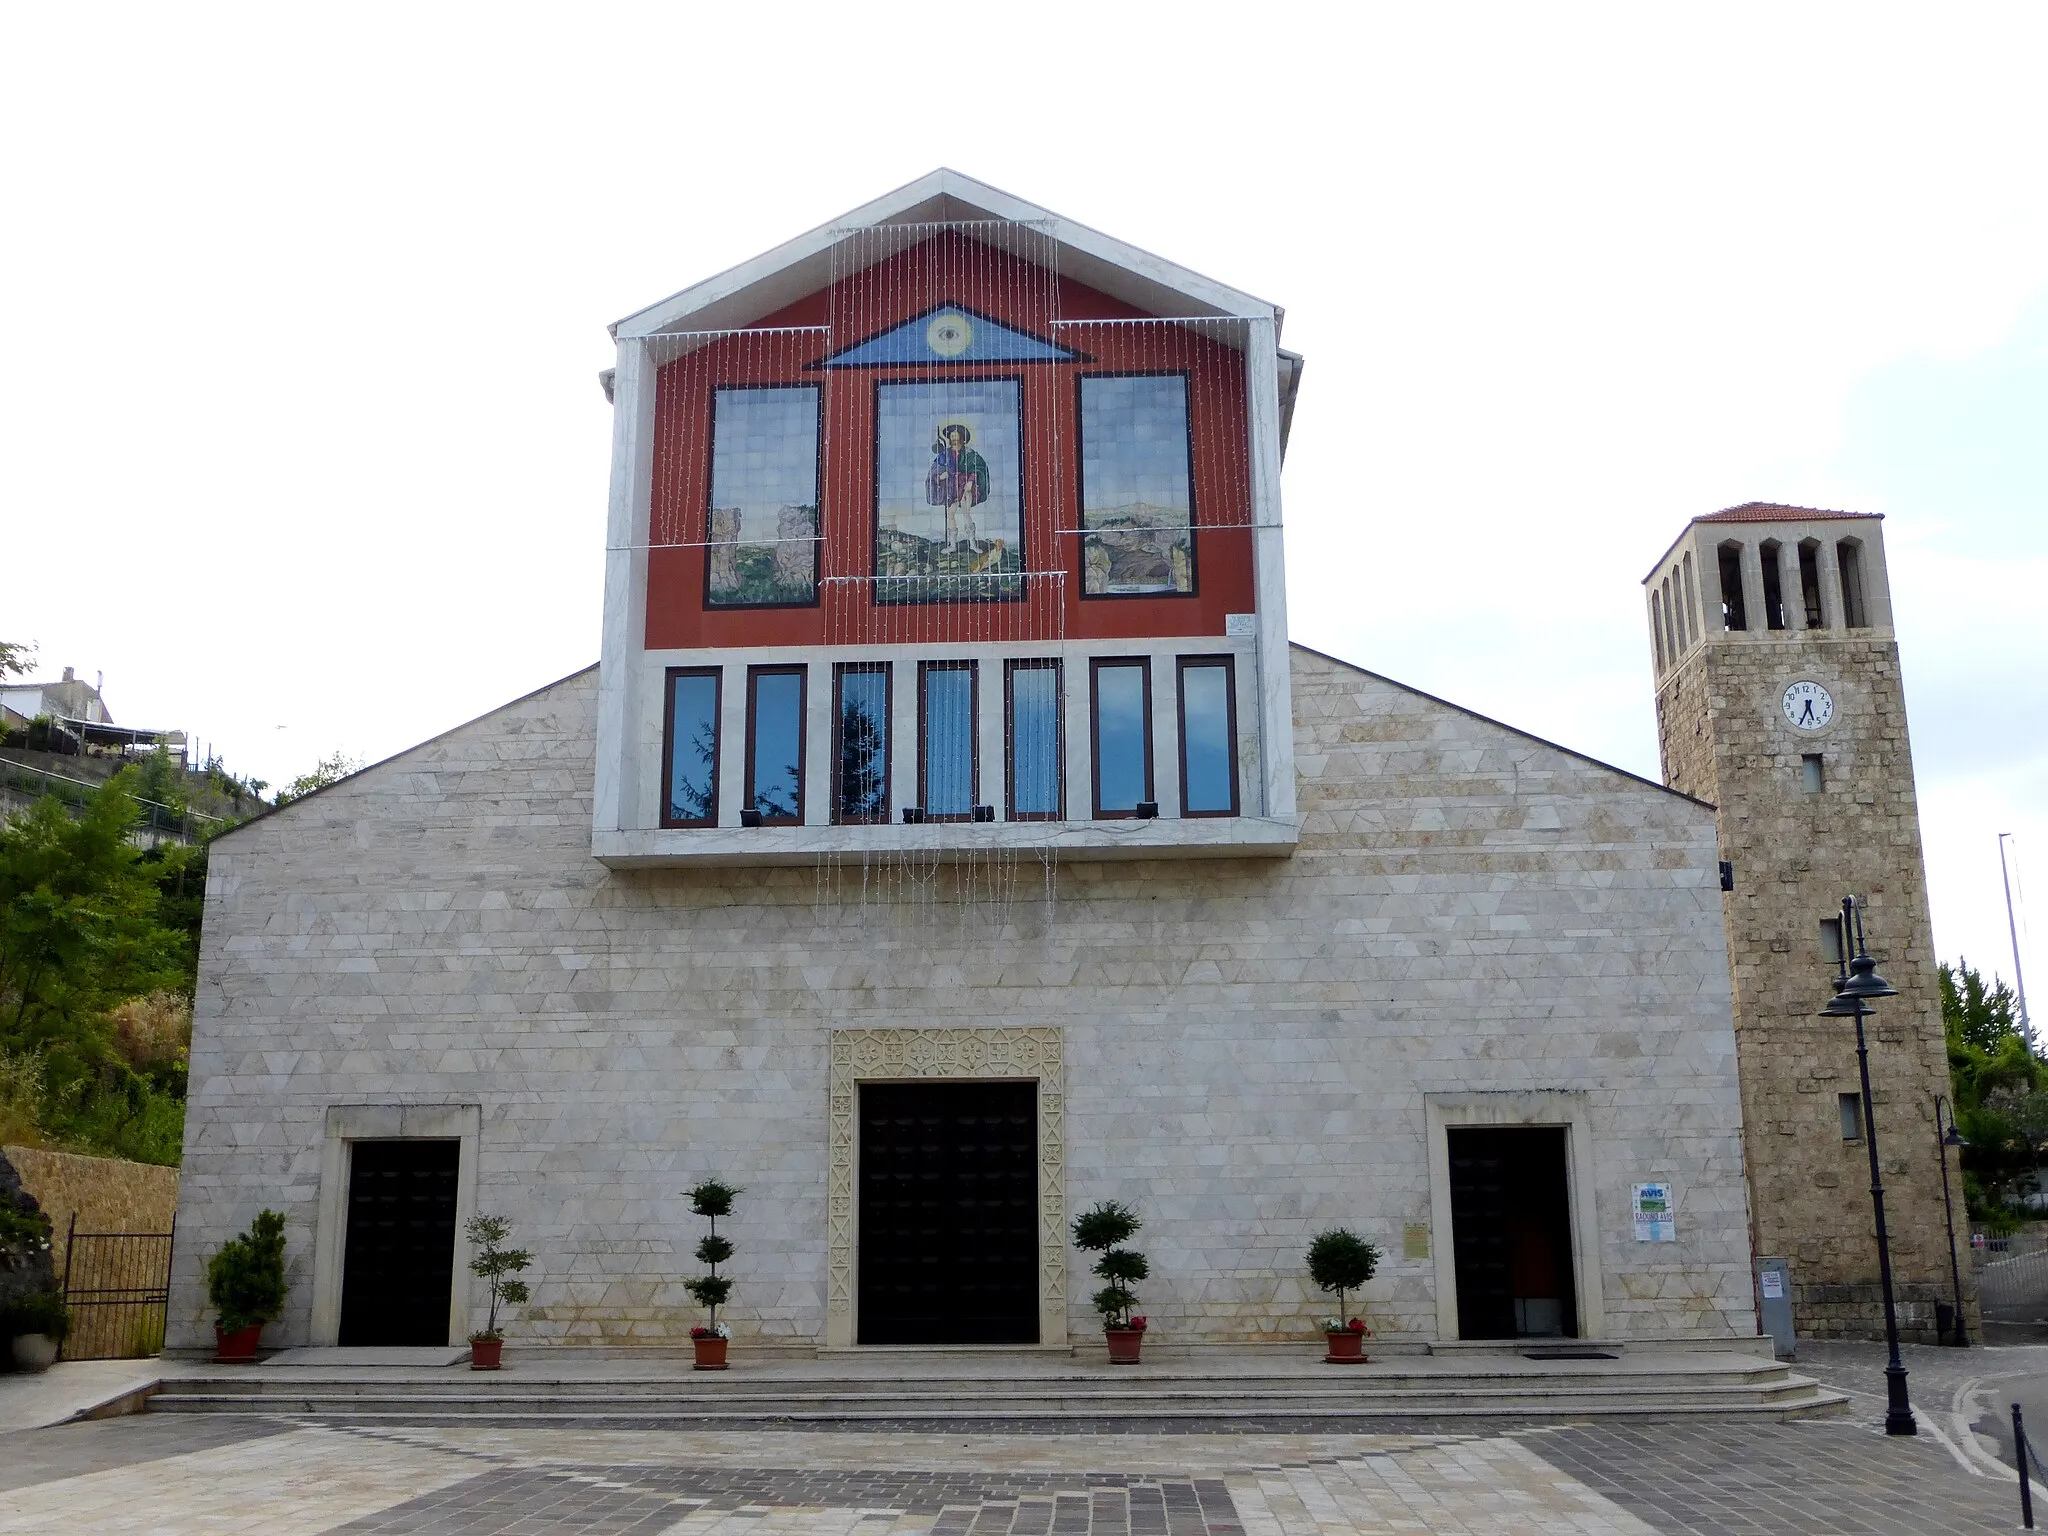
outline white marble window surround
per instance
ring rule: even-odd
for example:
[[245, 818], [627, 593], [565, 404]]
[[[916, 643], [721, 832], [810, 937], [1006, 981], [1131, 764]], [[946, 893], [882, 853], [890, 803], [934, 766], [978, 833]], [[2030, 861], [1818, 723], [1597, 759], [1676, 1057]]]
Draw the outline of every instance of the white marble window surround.
[[456, 1224], [448, 1339], [450, 1345], [466, 1340], [470, 1329], [469, 1245], [463, 1229], [475, 1212], [476, 1175], [481, 1123], [481, 1106], [472, 1104], [357, 1104], [329, 1106], [326, 1112], [313, 1255], [313, 1294], [308, 1343], [331, 1347], [339, 1342], [352, 1143], [367, 1140], [427, 1139], [459, 1141]]
[[[1263, 855], [1291, 853], [1298, 837], [1296, 817], [1266, 817], [1255, 797], [1241, 801], [1234, 814], [1184, 819], [1181, 806], [1178, 666], [1183, 657], [1227, 658], [1234, 677], [1237, 781], [1255, 796], [1262, 758], [1256, 638], [1207, 635], [1148, 639], [867, 646], [672, 650], [645, 654], [648, 675], [658, 684], [674, 668], [717, 668], [725, 675], [718, 825], [660, 828], [658, 797], [666, 776], [664, 721], [652, 712], [641, 724], [645, 795], [638, 826], [595, 833], [592, 852], [614, 868], [682, 862], [734, 864], [801, 863], [874, 852], [1058, 851], [1082, 858]], [[835, 823], [831, 795], [808, 793], [801, 826], [742, 827], [746, 678], [764, 666], [806, 667], [805, 778], [812, 787], [835, 782], [834, 670], [851, 663], [890, 668], [892, 768], [886, 818]], [[1145, 658], [1152, 664], [1151, 719], [1157, 820], [1092, 818], [1094, 727], [1088, 684], [1091, 660]], [[995, 821], [905, 824], [903, 811], [919, 807], [922, 664], [977, 663], [976, 803], [994, 808]], [[1058, 662], [1062, 670], [1060, 751], [1066, 819], [1012, 820], [1008, 815], [1004, 665], [1012, 661]]]

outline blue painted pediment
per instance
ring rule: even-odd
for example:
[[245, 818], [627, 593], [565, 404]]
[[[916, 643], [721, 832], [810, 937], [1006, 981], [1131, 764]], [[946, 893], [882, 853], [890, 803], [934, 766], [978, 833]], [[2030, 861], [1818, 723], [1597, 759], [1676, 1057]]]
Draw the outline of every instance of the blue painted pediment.
[[832, 354], [812, 366], [824, 368], [857, 368], [1005, 363], [1049, 363], [1087, 361], [1086, 355], [1014, 328], [960, 305], [947, 303]]

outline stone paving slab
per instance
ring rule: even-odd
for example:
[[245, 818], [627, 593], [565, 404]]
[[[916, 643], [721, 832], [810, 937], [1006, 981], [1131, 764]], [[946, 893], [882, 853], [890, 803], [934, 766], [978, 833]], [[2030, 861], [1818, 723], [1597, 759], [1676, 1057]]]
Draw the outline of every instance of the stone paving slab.
[[1503, 1431], [1421, 1426], [1406, 1433], [1174, 1433], [1169, 1426], [1118, 1434], [500, 1429], [460, 1424], [394, 1429], [306, 1427], [256, 1419], [231, 1421], [242, 1437], [228, 1440], [219, 1421], [176, 1417], [109, 1420], [0, 1437], [0, 1466], [33, 1460], [33, 1480], [0, 1493], [0, 1532], [386, 1533], [409, 1536], [988, 1536], [1357, 1536], [1442, 1532], [1457, 1536], [1734, 1536], [1738, 1533], [1840, 1533], [1844, 1536], [1974, 1536], [2015, 1526], [2015, 1494], [2008, 1480], [1971, 1475], [1937, 1439], [1895, 1440], [1856, 1422], [1582, 1424]]
[[160, 1378], [163, 1369], [156, 1359], [60, 1362], [41, 1373], [12, 1372], [0, 1375], [0, 1433], [55, 1424], [147, 1386]]

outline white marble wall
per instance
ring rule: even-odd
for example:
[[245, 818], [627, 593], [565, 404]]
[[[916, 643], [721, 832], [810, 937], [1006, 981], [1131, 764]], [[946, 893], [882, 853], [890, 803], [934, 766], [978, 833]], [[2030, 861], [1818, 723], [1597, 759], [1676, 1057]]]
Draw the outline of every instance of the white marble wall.
[[[1607, 1335], [1753, 1333], [1735, 1058], [1710, 809], [1299, 647], [1293, 683], [1303, 841], [1292, 859], [1043, 866], [1035, 859], [945, 867], [608, 870], [589, 857], [595, 671], [569, 678], [216, 842], [202, 961], [171, 1325], [174, 1347], [203, 1341], [203, 1257], [266, 1204], [290, 1217], [292, 1302], [272, 1341], [308, 1337], [323, 1133], [329, 1104], [479, 1104], [478, 1209], [509, 1215], [538, 1257], [536, 1295], [514, 1338], [671, 1342], [698, 1318], [680, 1286], [698, 1230], [679, 1191], [710, 1172], [741, 1183], [732, 1321], [742, 1340], [816, 1341], [825, 1316], [828, 1030], [854, 1026], [1057, 1026], [1065, 1043], [1068, 1208], [1115, 1196], [1141, 1208], [1154, 1277], [1142, 1290], [1160, 1342], [1301, 1334], [1327, 1303], [1303, 1286], [1300, 1255], [1311, 1232], [1341, 1222], [1390, 1251], [1364, 1308], [1383, 1335], [1436, 1335], [1435, 1263], [1400, 1257], [1402, 1224], [1432, 1220], [1424, 1094], [1576, 1089], [1588, 1107]], [[1677, 1184], [1679, 1242], [1633, 1242], [1629, 1185], [1657, 1178]], [[1086, 1332], [1087, 1276], [1076, 1273], [1069, 1317]]]

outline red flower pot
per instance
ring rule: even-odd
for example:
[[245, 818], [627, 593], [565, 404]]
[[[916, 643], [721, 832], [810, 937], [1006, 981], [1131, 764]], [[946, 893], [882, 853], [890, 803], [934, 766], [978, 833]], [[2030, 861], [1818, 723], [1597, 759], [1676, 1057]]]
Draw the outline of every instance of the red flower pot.
[[474, 1339], [470, 1342], [472, 1370], [500, 1370], [503, 1345], [502, 1339]]
[[1364, 1332], [1346, 1329], [1326, 1332], [1327, 1351], [1324, 1362], [1337, 1364], [1366, 1363], [1363, 1348]]
[[727, 1353], [729, 1339], [713, 1336], [697, 1336], [692, 1339], [695, 1360], [694, 1365], [695, 1370], [728, 1370]]
[[219, 1363], [248, 1362], [254, 1361], [263, 1324], [258, 1324], [229, 1332], [215, 1324], [217, 1347], [215, 1359]]
[[1105, 1333], [1110, 1364], [1139, 1364], [1144, 1330], [1127, 1328], [1106, 1328]]

